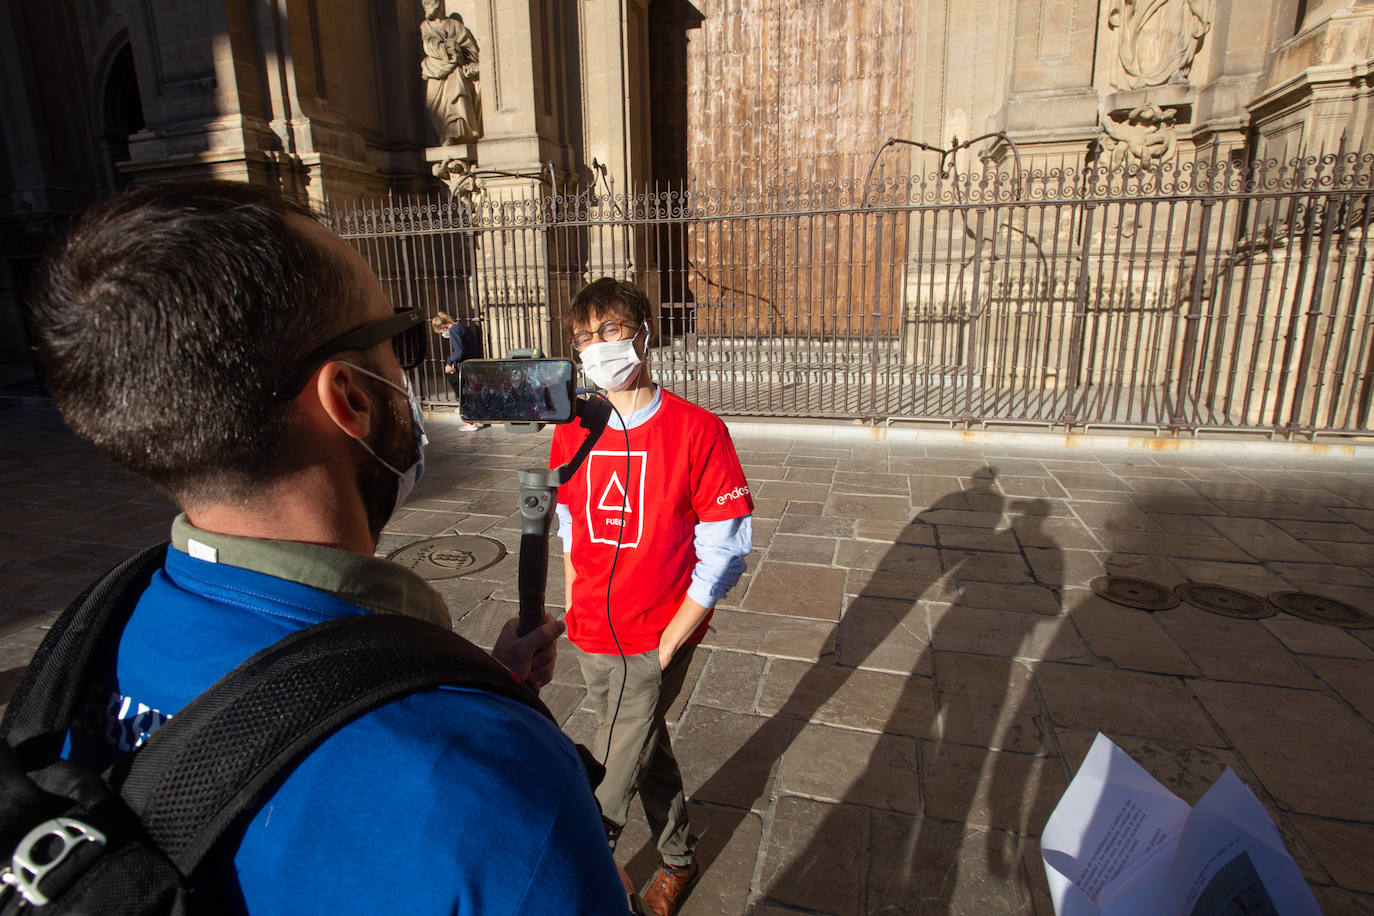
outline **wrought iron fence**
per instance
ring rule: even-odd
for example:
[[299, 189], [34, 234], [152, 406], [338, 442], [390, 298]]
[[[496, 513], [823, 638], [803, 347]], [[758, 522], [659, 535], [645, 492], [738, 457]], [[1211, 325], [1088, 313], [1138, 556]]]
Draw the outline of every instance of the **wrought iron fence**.
[[[1370, 300], [1370, 197], [1374, 190], [1374, 155], [1353, 153], [1258, 165], [1194, 162], [1152, 169], [988, 167], [984, 170], [763, 190], [665, 190], [618, 197], [586, 191], [558, 196], [512, 192], [471, 200], [392, 200], [332, 209], [333, 226], [373, 263], [396, 304], [477, 320], [490, 355], [529, 346], [563, 354], [563, 310], [580, 285], [605, 274], [640, 282], [659, 311], [659, 340], [652, 358], [657, 379], [687, 397], [723, 414], [934, 421], [967, 425], [1006, 423], [1186, 430], [1261, 430], [1288, 434], [1365, 433], [1374, 425], [1374, 314]], [[438, 347], [417, 378], [430, 401], [451, 401]]]

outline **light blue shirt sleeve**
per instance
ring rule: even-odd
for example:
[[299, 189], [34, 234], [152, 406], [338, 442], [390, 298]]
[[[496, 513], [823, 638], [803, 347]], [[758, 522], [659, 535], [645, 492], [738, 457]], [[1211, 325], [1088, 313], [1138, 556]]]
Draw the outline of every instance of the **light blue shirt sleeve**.
[[698, 561], [692, 572], [692, 580], [687, 595], [706, 608], [713, 608], [717, 602], [724, 597], [746, 569], [745, 557], [752, 551], [752, 514], [719, 521], [699, 521], [694, 528], [694, 542]]
[[566, 505], [560, 502], [555, 505], [556, 514], [558, 522], [557, 534], [562, 541], [564, 554], [571, 553], [573, 536], [570, 510]]

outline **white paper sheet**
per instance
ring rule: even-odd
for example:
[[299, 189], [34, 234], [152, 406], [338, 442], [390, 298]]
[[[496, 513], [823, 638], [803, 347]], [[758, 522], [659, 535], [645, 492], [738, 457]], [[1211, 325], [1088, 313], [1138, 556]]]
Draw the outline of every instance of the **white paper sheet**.
[[[1049, 820], [1042, 836], [1042, 851], [1053, 902], [1059, 916], [1222, 916], [1233, 911], [1265, 916], [1321, 916], [1314, 898], [1260, 802], [1229, 769], [1192, 810], [1100, 732], [1084, 761]], [[1230, 909], [1238, 901], [1251, 908]]]

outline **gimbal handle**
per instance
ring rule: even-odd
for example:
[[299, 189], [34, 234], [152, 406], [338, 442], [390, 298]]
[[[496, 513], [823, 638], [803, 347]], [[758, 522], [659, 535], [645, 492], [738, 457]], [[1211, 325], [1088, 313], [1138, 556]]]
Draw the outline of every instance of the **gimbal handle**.
[[589, 432], [579, 449], [567, 463], [552, 469], [543, 468], [517, 471], [517, 477], [521, 485], [518, 501], [522, 529], [518, 570], [519, 618], [517, 633], [522, 636], [539, 626], [543, 619], [548, 573], [548, 546], [552, 511], [555, 501], [557, 487], [571, 479], [585, 460], [605, 429], [611, 412], [610, 404], [603, 399], [577, 400], [577, 413], [580, 425]]

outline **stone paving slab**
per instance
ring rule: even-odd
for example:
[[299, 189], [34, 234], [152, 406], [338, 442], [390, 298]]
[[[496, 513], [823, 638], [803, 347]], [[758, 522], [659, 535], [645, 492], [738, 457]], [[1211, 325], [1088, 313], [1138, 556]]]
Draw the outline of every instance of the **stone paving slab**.
[[1161, 738], [1194, 745], [1224, 747], [1226, 743], [1185, 683], [1174, 677], [1110, 670], [1106, 668], [1045, 662], [1036, 669], [1036, 679], [1054, 724], [1068, 728], [1103, 730], [1103, 723], [1111, 723], [1116, 730], [1130, 734]]
[[[1037, 842], [1047, 816], [1100, 729], [1184, 800], [1194, 803], [1228, 765], [1256, 792], [1328, 916], [1374, 913], [1374, 630], [1341, 630], [1280, 614], [1257, 622], [1215, 616], [1186, 604], [1158, 614], [1129, 609], [1095, 596], [1088, 582], [1105, 573], [1149, 578], [1168, 588], [1190, 580], [1267, 593], [1301, 588], [1374, 609], [1374, 464], [1368, 447], [1180, 440], [1159, 451], [1105, 436], [1082, 442], [1044, 436], [858, 430], [832, 424], [731, 423], [756, 498], [755, 547], [745, 578], [719, 607], [669, 716], [705, 870], [683, 914], [1052, 914]], [[52, 616], [96, 575], [140, 547], [164, 539], [174, 510], [160, 494], [70, 435], [50, 409], [0, 406], [0, 689], [7, 697]], [[550, 432], [520, 436], [496, 427], [469, 434], [435, 416], [424, 481], [384, 535], [379, 554], [437, 533], [485, 534], [506, 543], [510, 555], [483, 573], [438, 582], [459, 632], [486, 644], [516, 608], [517, 469], [545, 463]], [[574, 740], [589, 741], [594, 730], [578, 666], [565, 651], [543, 696]], [[657, 861], [642, 814], [635, 810], [615, 854], [637, 882], [647, 880]], [[549, 608], [559, 612], [563, 577], [556, 541], [550, 548]]]
[[1198, 667], [1170, 633], [1161, 626], [1156, 615], [1115, 604], [1099, 597], [1090, 591], [1079, 591], [1072, 601], [1074, 624], [1092, 653], [1120, 669], [1153, 673], [1192, 676], [1200, 673]]
[[765, 814], [774, 794], [772, 784], [782, 759], [800, 725], [781, 718], [746, 714], [704, 706], [689, 709], [674, 738], [675, 750], [684, 779], [694, 799]]
[[781, 659], [770, 662], [758, 695], [757, 709], [762, 715], [781, 716], [857, 730], [912, 736], [938, 736], [935, 690], [929, 678]]
[[1000, 657], [940, 651], [935, 654], [935, 664], [941, 689], [939, 728], [925, 732], [924, 737], [970, 746], [1048, 756], [1056, 755], [1046, 710], [1035, 695], [1033, 667], [1025, 661]]
[[923, 798], [918, 778], [917, 739], [899, 735], [858, 731], [804, 723], [794, 734], [778, 772], [778, 791], [783, 794], [851, 804], [883, 810], [919, 813]]
[[946, 741], [941, 743], [921, 742], [925, 811], [928, 816], [969, 826], [1004, 830], [1021, 836], [1032, 833], [1047, 821], [1068, 783], [1062, 764], [1055, 758], [995, 750]]
[[1214, 681], [1196, 681], [1189, 685], [1209, 715], [1230, 739], [1267, 789], [1285, 810], [1353, 821], [1374, 822], [1374, 793], [1370, 792], [1374, 755], [1374, 734], [1341, 700], [1313, 691], [1225, 683]]
[[1328, 868], [1334, 881], [1345, 887], [1367, 893], [1374, 893], [1374, 860], [1365, 853], [1374, 847], [1374, 829], [1368, 825], [1342, 823], [1306, 817], [1293, 817], [1293, 822], [1299, 833]]
[[849, 604], [839, 628], [840, 648], [840, 665], [926, 676], [931, 675], [929, 614], [927, 605], [878, 598], [856, 597]]
[[1200, 668], [1205, 677], [1220, 680], [1315, 689], [1320, 686], [1315, 678], [1262, 623], [1198, 612], [1189, 605], [1183, 604], [1176, 608], [1155, 613], [1154, 618]]

